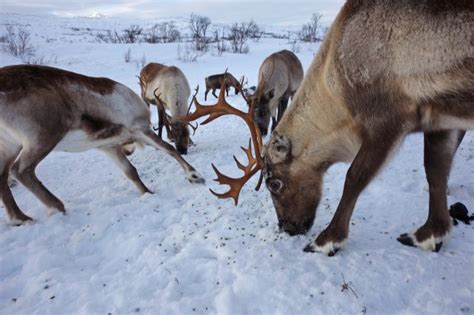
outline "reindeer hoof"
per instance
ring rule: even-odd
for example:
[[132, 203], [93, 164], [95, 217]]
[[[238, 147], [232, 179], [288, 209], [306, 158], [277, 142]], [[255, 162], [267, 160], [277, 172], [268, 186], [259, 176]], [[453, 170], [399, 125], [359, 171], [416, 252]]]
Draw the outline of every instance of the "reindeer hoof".
[[47, 207], [47, 213], [48, 217], [52, 216], [58, 213], [62, 213], [64, 216], [66, 213], [65, 209], [57, 208], [53, 207], [49, 207], [48, 209]]
[[140, 190], [140, 196], [143, 196], [147, 194], [154, 194], [154, 192], [153, 192], [147, 188], [143, 190]]
[[312, 253], [317, 252], [321, 253], [330, 257], [334, 256], [337, 252], [343, 248], [345, 242], [330, 242], [322, 246], [317, 245], [315, 241], [313, 242], [308, 244], [303, 250], [304, 252], [308, 252]]
[[443, 244], [443, 240], [448, 237], [449, 233], [442, 237], [436, 237], [432, 236], [423, 241], [417, 241], [415, 234], [403, 233], [397, 239], [400, 243], [406, 246], [421, 248], [421, 249], [435, 252], [439, 252]]
[[306, 245], [303, 250], [305, 252], [312, 253], [316, 252], [315, 251], [312, 246], [312, 243], [310, 243]]
[[196, 184], [203, 184], [205, 183], [205, 179], [197, 172], [195, 171], [191, 171], [187, 176], [187, 178], [191, 183]]
[[412, 247], [416, 247], [413, 240], [409, 234], [407, 233], [402, 233], [397, 239], [401, 244]]
[[19, 218], [14, 218], [10, 220], [10, 225], [15, 226], [20, 226], [26, 224], [33, 223], [34, 221], [32, 218], [26, 215], [22, 214]]

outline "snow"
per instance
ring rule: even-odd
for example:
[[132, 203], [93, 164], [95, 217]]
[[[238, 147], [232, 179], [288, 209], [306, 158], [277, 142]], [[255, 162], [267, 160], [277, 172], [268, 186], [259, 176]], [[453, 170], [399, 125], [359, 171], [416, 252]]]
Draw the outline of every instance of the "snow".
[[[269, 193], [265, 189], [255, 192], [256, 177], [242, 190], [238, 207], [234, 207], [232, 200], [217, 200], [207, 189], [225, 191], [213, 181], [212, 161], [225, 174], [239, 175], [231, 156], [244, 157], [238, 146], [247, 144], [248, 132], [238, 118], [226, 117], [200, 127], [193, 138], [196, 144], [185, 158], [207, 179], [206, 185], [191, 185], [178, 164], [164, 153], [149, 147], [135, 152], [131, 158], [142, 179], [156, 194], [140, 196], [135, 187], [107, 157], [97, 151], [78, 153], [52, 153], [38, 166], [37, 175], [49, 189], [64, 201], [68, 215], [58, 214], [48, 217], [43, 205], [20, 184], [12, 189], [21, 210], [36, 219], [34, 223], [16, 227], [10, 226], [2, 204], [0, 211], [0, 314], [366, 314], [461, 314], [474, 312], [473, 227], [461, 223], [453, 228], [451, 239], [437, 254], [403, 246], [396, 241], [399, 234], [415, 230], [427, 217], [428, 195], [423, 166], [423, 141], [421, 133], [409, 136], [392, 159], [359, 198], [351, 223], [351, 233], [345, 249], [330, 258], [320, 254], [303, 253], [303, 248], [330, 222], [340, 197], [348, 164], [336, 164], [325, 176], [324, 193], [314, 226], [307, 235], [291, 237], [278, 232], [276, 217]], [[246, 55], [225, 54], [220, 57], [208, 52], [194, 63], [183, 63], [177, 60], [177, 44], [100, 44], [86, 32], [71, 32], [71, 27], [109, 29], [129, 23], [119, 19], [54, 18], [45, 16], [0, 14], [1, 23], [22, 24], [34, 33], [33, 40], [38, 54], [56, 62], [50, 65], [94, 76], [108, 76], [139, 92], [136, 76], [141, 68], [138, 62], [125, 63], [123, 55], [129, 47], [138, 61], [144, 54], [148, 62], [155, 61], [179, 66], [187, 76], [191, 86], [202, 85], [198, 97], [202, 101], [204, 77], [228, 69], [237, 77], [247, 75], [250, 86], [256, 84], [258, 67], [265, 57], [274, 51], [292, 48], [287, 40], [265, 38], [258, 42], [250, 42], [250, 53]], [[449, 203], [462, 202], [472, 211], [474, 207], [474, 136], [468, 132], [456, 156], [449, 184]], [[306, 70], [319, 45], [301, 45], [301, 52], [297, 54]], [[0, 52], [0, 66], [21, 62], [17, 59]], [[231, 95], [228, 100], [242, 109], [246, 106], [240, 96]]]

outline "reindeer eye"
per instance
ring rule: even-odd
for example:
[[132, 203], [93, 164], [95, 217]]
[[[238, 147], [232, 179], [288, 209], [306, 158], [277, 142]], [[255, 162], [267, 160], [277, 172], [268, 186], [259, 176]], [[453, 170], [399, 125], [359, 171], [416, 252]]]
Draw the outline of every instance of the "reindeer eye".
[[283, 186], [283, 184], [281, 180], [275, 179], [269, 179], [267, 182], [267, 186], [269, 190], [273, 193], [278, 193], [281, 189]]

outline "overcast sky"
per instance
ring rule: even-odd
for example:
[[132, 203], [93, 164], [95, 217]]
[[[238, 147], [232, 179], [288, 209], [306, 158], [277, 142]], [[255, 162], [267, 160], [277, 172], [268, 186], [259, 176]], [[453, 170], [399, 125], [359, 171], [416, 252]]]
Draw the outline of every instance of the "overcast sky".
[[323, 16], [323, 21], [328, 22], [332, 21], [345, 0], [283, 1], [279, 0], [257, 1], [214, 0], [202, 1], [180, 0], [115, 0], [98, 1], [94, 0], [70, 1], [66, 0], [0, 0], [0, 11], [5, 12], [36, 14], [52, 14], [60, 16], [90, 16], [100, 14], [111, 17], [117, 16], [149, 19], [154, 18], [181, 17], [194, 13], [210, 17], [213, 22], [232, 22], [253, 19], [258, 23], [269, 24], [293, 24], [297, 22], [302, 23], [309, 19], [314, 12], [320, 12]]

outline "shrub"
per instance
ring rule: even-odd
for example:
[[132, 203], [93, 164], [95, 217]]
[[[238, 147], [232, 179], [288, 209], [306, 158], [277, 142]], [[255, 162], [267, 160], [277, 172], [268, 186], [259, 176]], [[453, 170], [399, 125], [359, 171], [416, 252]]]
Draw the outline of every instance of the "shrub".
[[24, 62], [30, 58], [34, 57], [35, 49], [30, 41], [30, 34], [27, 30], [21, 29], [15, 30], [13, 26], [10, 25], [6, 27], [7, 33], [2, 36], [3, 40], [3, 50], [7, 53], [13, 56], [18, 57]]
[[320, 23], [320, 21], [322, 17], [322, 15], [318, 13], [314, 13], [312, 17], [310, 22], [302, 26], [301, 30], [298, 34], [298, 36], [301, 41], [308, 42], [314, 42], [319, 41], [322, 39], [318, 36], [322, 27]]
[[137, 25], [133, 24], [135, 25], [130, 25], [130, 27], [124, 30], [123, 33], [123, 39], [125, 43], [134, 43], [138, 41], [141, 34], [142, 34], [143, 30], [139, 25]]
[[158, 23], [153, 26], [145, 36], [145, 41], [149, 43], [168, 43], [175, 42], [179, 41], [181, 37], [180, 33], [173, 22], [165, 22], [161, 23]]
[[194, 14], [191, 14], [189, 22], [189, 27], [193, 41], [194, 45], [194, 49], [198, 51], [207, 51], [208, 47], [209, 40], [207, 37], [207, 30], [211, 24], [211, 20], [207, 17]]
[[230, 34], [229, 36], [231, 44], [231, 51], [234, 53], [248, 53], [249, 49], [247, 44], [246, 43], [249, 37], [248, 38], [248, 33], [247, 24], [245, 23], [236, 23], [234, 24], [233, 24], [230, 30]]

